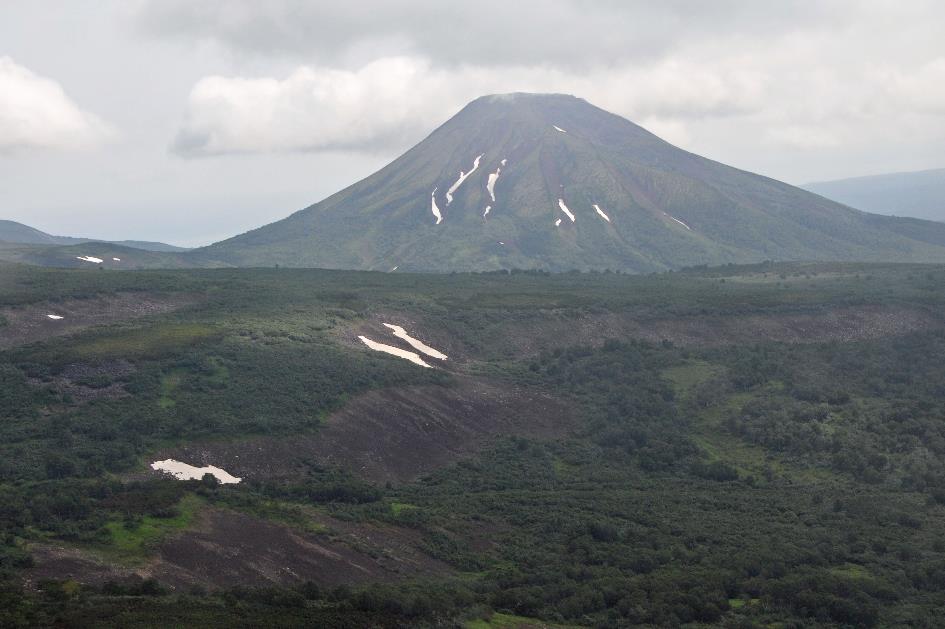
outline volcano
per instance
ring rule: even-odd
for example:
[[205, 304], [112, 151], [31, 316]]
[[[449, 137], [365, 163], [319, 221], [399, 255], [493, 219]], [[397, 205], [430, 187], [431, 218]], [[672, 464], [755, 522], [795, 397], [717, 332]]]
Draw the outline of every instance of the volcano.
[[477, 98], [413, 148], [376, 173], [326, 199], [274, 223], [199, 250], [196, 257], [226, 265], [312, 267], [398, 271], [484, 271], [515, 268], [554, 271], [600, 269], [646, 272], [703, 264], [746, 263], [768, 260], [833, 260], [945, 262], [945, 225], [867, 214], [771, 178], [736, 169], [677, 148], [639, 126], [572, 96], [516, 93]]

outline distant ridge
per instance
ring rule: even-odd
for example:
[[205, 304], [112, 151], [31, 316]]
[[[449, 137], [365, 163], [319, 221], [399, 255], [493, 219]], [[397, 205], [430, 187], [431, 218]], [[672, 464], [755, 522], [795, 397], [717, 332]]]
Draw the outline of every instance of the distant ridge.
[[908, 217], [945, 222], [945, 168], [921, 171], [894, 173], [810, 183], [801, 187], [825, 197], [861, 210], [882, 214]]
[[0, 242], [19, 244], [46, 245], [72, 245], [93, 242], [115, 244], [135, 249], [157, 252], [184, 252], [190, 249], [159, 242], [139, 241], [134, 240], [112, 241], [90, 238], [82, 238], [51, 235], [24, 224], [9, 220], [0, 220]]

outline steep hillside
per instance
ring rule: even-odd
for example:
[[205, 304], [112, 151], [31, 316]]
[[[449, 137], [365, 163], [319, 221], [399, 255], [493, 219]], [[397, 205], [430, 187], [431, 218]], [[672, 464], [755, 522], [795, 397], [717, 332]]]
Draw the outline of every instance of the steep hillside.
[[945, 221], [945, 168], [924, 171], [895, 173], [805, 184], [804, 188], [828, 198], [868, 212], [889, 215], [903, 216], [936, 221]]
[[555, 270], [605, 268], [641, 272], [699, 264], [784, 260], [945, 261], [945, 229], [935, 238], [915, 239], [902, 229], [873, 220], [869, 215], [775, 180], [741, 171], [678, 149], [636, 125], [572, 96], [512, 94], [488, 96], [475, 100], [411, 150], [375, 174], [328, 198], [283, 220], [200, 250], [198, 258], [241, 266], [272, 265], [387, 270], [484, 270], [515, 267]]

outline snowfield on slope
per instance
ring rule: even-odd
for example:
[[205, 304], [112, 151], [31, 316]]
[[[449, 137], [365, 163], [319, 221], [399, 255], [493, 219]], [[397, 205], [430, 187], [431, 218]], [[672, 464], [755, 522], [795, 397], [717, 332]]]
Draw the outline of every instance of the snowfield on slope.
[[501, 172], [501, 167], [498, 167], [496, 171], [488, 175], [488, 179], [486, 187], [488, 191], [493, 202], [497, 201], [496, 200], [495, 193], [495, 185], [498, 179]]
[[574, 215], [567, 206], [563, 200], [559, 198], [558, 201], [559, 208], [565, 213], [573, 224], [576, 220]]
[[567, 131], [555, 125], [552, 125], [554, 129], [562, 133], [567, 133]]
[[197, 467], [178, 461], [172, 459], [168, 459], [163, 461], [156, 461], [151, 464], [152, 469], [172, 475], [179, 480], [201, 480], [205, 474], [210, 474], [216, 478], [221, 484], [234, 484], [239, 483], [242, 479], [234, 476], [221, 469], [214, 466]]
[[103, 263], [103, 259], [91, 256], [77, 256], [76, 259], [97, 264]]
[[439, 224], [443, 219], [442, 214], [436, 203], [435, 195], [438, 188], [435, 187], [431, 194], [431, 203], [432, 205], [431, 210], [436, 219], [435, 224]]
[[372, 350], [390, 354], [407, 360], [413, 363], [426, 368], [432, 368], [432, 366], [426, 363], [417, 353], [411, 352], [392, 346], [376, 342], [364, 336], [358, 336], [359, 339]]
[[415, 349], [428, 356], [442, 360], [449, 358], [441, 352], [427, 345], [421, 341], [409, 335], [403, 327], [386, 323], [382, 323], [385, 327], [389, 328], [396, 337], [404, 340]]
[[664, 215], [686, 228], [686, 229], [691, 231], [691, 228], [686, 223], [675, 217], [664, 213]]
[[453, 198], [453, 194], [472, 173], [476, 171], [484, 154], [481, 154], [475, 158], [472, 168], [467, 172], [461, 171], [458, 179], [448, 190], [446, 194], [447, 201], [447, 205], [451, 205]]
[[598, 204], [593, 204], [593, 206], [597, 213], [602, 218], [609, 223], [611, 221], [608, 215], [600, 208]]

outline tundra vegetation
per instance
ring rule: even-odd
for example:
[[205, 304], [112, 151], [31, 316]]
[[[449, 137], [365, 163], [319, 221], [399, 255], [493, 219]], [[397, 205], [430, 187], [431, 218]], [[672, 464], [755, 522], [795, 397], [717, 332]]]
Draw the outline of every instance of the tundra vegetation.
[[[0, 263], [0, 625], [139, 626], [186, 624], [205, 626], [365, 626], [512, 627], [541, 622], [548, 626], [832, 627], [937, 625], [945, 597], [945, 267], [928, 265], [763, 264], [639, 276], [605, 273], [504, 272], [431, 276], [289, 269], [136, 271], [60, 270]], [[265, 466], [229, 470], [224, 461], [186, 461], [220, 466], [243, 482], [179, 481], [152, 472], [148, 464], [190, 447], [213, 453], [256, 443], [311, 443], [354, 400], [377, 391], [426, 391], [419, 404], [448, 404], [450, 393], [473, 382], [514, 395], [541, 395], [556, 400], [558, 433], [522, 430], [481, 440], [450, 462], [416, 477], [380, 482], [339, 458], [312, 458], [304, 472], [275, 474]], [[345, 531], [381, 531], [401, 541], [375, 553], [377, 561], [411, 560], [424, 569], [391, 571], [375, 578], [282, 575], [263, 582], [176, 580], [152, 567], [171, 560], [171, 545], [190, 534], [215, 535], [211, 523], [227, 517], [362, 552]], [[102, 322], [37, 342], [16, 325], [53, 303], [118, 296], [177, 303], [176, 309]], [[368, 349], [356, 339], [368, 327], [392, 343], [385, 321], [396, 323], [450, 357], [430, 370]], [[381, 425], [362, 446], [381, 458], [389, 437]], [[77, 558], [71, 573], [50, 573], [48, 561]], [[262, 535], [254, 544], [276, 544]]]

